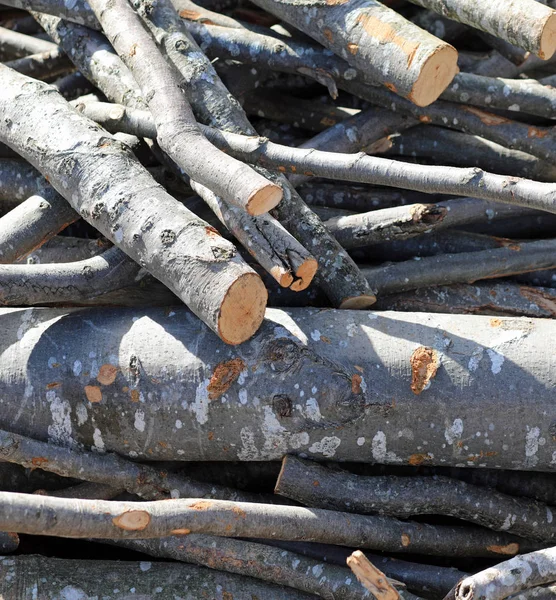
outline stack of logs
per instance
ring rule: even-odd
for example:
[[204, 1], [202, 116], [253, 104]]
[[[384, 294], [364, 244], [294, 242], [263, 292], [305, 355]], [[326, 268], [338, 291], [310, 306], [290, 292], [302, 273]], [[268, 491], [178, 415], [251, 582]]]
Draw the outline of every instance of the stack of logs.
[[556, 128], [556, 2], [541, 0], [253, 0], [253, 4], [229, 0], [1, 0], [0, 15], [0, 531], [0, 597], [6, 600], [329, 599], [526, 600], [556, 598], [556, 320]]

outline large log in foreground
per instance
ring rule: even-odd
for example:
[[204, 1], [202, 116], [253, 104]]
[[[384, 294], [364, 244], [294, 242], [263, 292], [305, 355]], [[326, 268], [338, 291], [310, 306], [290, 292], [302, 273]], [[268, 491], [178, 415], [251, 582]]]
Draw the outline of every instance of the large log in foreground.
[[550, 347], [556, 333], [556, 323], [545, 320], [430, 314], [383, 313], [308, 309], [268, 310], [262, 328], [252, 340], [236, 348], [225, 345], [184, 308], [135, 310], [131, 309], [4, 309], [0, 311], [2, 351], [0, 358], [0, 427], [53, 443], [115, 451], [131, 457], [180, 460], [276, 460], [288, 453], [301, 453], [314, 458], [397, 464], [430, 464], [549, 471], [555, 468], [553, 356]]

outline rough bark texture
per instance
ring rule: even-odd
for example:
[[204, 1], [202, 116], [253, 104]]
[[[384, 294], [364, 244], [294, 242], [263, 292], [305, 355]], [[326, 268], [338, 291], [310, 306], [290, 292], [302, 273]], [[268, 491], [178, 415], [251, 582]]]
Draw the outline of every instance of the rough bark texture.
[[[184, 475], [179, 475], [145, 465], [137, 464], [113, 454], [98, 454], [90, 452], [77, 452], [73, 450], [56, 446], [0, 430], [0, 453], [3, 459], [31, 469], [40, 468], [64, 477], [82, 479], [99, 484], [109, 484], [120, 487], [147, 500], [186, 497], [204, 497], [247, 502], [262, 500], [260, 495], [243, 492], [215, 484], [204, 484]], [[90, 403], [94, 404], [102, 401], [101, 385], [108, 385], [117, 375], [116, 367], [106, 366], [98, 372], [97, 381], [100, 386], [86, 386], [85, 393]], [[96, 451], [103, 451], [102, 445], [97, 443], [95, 447]]]
[[376, 288], [379, 294], [388, 294], [437, 285], [447, 285], [457, 283], [472, 283], [479, 280], [510, 276], [516, 274], [556, 267], [556, 240], [541, 240], [531, 242], [510, 244], [504, 247], [481, 251], [455, 254], [445, 254], [378, 266], [366, 268], [362, 270]]
[[12, 533], [0, 532], [0, 552], [5, 553], [10, 553], [16, 551], [18, 547], [19, 543], [19, 539], [18, 534]]
[[128, 600], [134, 598], [144, 600], [158, 600], [162, 598], [179, 598], [183, 600], [198, 600], [202, 598], [232, 598], [236, 600], [252, 600], [256, 598], [271, 598], [275, 600], [312, 600], [315, 596], [263, 583], [254, 579], [222, 573], [190, 565], [142, 561], [138, 562], [111, 561], [71, 560], [28, 555], [0, 559], [0, 593], [3, 597], [21, 600], [59, 600], [63, 598], [102, 598], [106, 600]]
[[[184, 308], [165, 309], [74, 309], [2, 309], [2, 337], [6, 348], [0, 359], [0, 427], [41, 440], [73, 447], [98, 445], [126, 456], [165, 460], [276, 460], [294, 451], [314, 458], [384, 463], [477, 466], [544, 471], [553, 471], [552, 360], [548, 349], [556, 323], [540, 320], [397, 313], [366, 313], [314, 309], [268, 310], [263, 328], [251, 341], [237, 348], [221, 343]], [[438, 367], [429, 387], [417, 397], [411, 387], [415, 372], [415, 353]], [[97, 378], [103, 365], [115, 366], [119, 371], [112, 385], [100, 384]], [[103, 401], [90, 404], [84, 391], [86, 385], [100, 386]], [[468, 406], [481, 406], [481, 410], [462, 410]]]
[[241, 343], [256, 331], [264, 315], [266, 291], [259, 277], [238, 256], [235, 248], [184, 207], [180, 205], [157, 184], [129, 151], [92, 122], [78, 115], [55, 90], [44, 84], [25, 77], [0, 66], [3, 85], [0, 96], [0, 104], [4, 117], [0, 131], [0, 138], [40, 169], [78, 212], [137, 262], [147, 268], [181, 298], [201, 318], [226, 341], [233, 344]]
[[347, 82], [341, 86], [348, 91], [368, 101], [418, 119], [422, 122], [458, 130], [485, 138], [503, 146], [531, 154], [552, 164], [556, 164], [556, 137], [552, 127], [534, 126], [485, 111], [479, 108], [452, 103], [441, 100], [428, 107], [420, 108], [408, 101], [398, 97], [385, 89], [355, 82]]
[[421, 106], [425, 106], [435, 101], [457, 72], [457, 53], [454, 48], [417, 27], [392, 10], [373, 0], [350, 0], [340, 3], [326, 4], [313, 0], [298, 2], [294, 0], [256, 0], [256, 4], [306, 33], [343, 58], [350, 64], [366, 73], [370, 79], [379, 82]]
[[20, 259], [39, 247], [70, 224], [77, 220], [79, 216], [64, 198], [52, 189], [50, 194], [45, 197], [34, 195], [29, 198], [0, 218], [0, 263], [10, 263]]
[[290, 456], [284, 459], [275, 492], [308, 506], [364, 514], [380, 514], [402, 518], [425, 514], [445, 515], [472, 522], [499, 531], [507, 531], [523, 537], [549, 543], [556, 537], [556, 525], [553, 521], [553, 514], [548, 506], [531, 500], [521, 499], [445, 477], [403, 477], [389, 476], [363, 477], [341, 470], [331, 469], [314, 462]]
[[354, 547], [372, 548], [389, 552], [413, 552], [422, 554], [487, 557], [510, 555], [534, 549], [536, 545], [511, 535], [496, 533], [480, 528], [444, 526], [401, 521], [385, 517], [356, 515], [331, 511], [290, 506], [197, 499], [169, 500], [162, 502], [132, 502], [70, 499], [6, 492], [0, 492], [0, 530], [14, 529], [18, 532], [59, 537], [113, 539], [147, 539], [195, 533], [205, 533], [227, 537], [248, 537], [316, 541]]
[[[373, 107], [329, 128], [300, 145], [300, 148], [321, 150], [329, 152], [348, 153], [363, 151], [372, 154], [380, 150], [385, 138], [391, 134], [398, 133], [418, 123], [410, 118], [405, 118], [400, 115], [388, 110], [378, 109]], [[290, 175], [290, 181], [296, 186], [311, 178], [306, 175]]]
[[114, 542], [119, 546], [141, 552], [157, 558], [168, 559], [205, 566], [218, 570], [247, 576], [319, 596], [331, 600], [360, 600], [364, 598], [373, 598], [350, 574], [348, 569], [309, 558], [260, 543], [196, 534], [184, 536], [149, 540], [122, 540]]
[[516, 557], [464, 579], [456, 586], [455, 593], [456, 600], [501, 600], [526, 589], [556, 581], [556, 548], [550, 548]]
[[0, 265], [0, 305], [17, 306], [28, 302], [45, 304], [90, 298], [132, 284], [140, 278], [140, 267], [118, 248], [114, 247], [106, 251], [102, 255], [76, 262], [57, 264], [38, 264]]
[[556, 318], [556, 291], [550, 288], [536, 287], [509, 282], [497, 283], [482, 282], [473, 285], [459, 284], [418, 289], [412, 292], [407, 292], [379, 298], [376, 306], [376, 310], [387, 310], [461, 314], [472, 314], [498, 316], [520, 316], [536, 318]]
[[533, 0], [513, 0], [510, 7], [505, 0], [497, 0], [487, 3], [478, 3], [474, 0], [410, 0], [415, 4], [434, 11], [446, 17], [471, 26], [503, 39], [535, 54], [544, 59], [550, 58], [556, 49], [556, 13], [552, 9]]
[[429, 125], [425, 125], [414, 128], [390, 139], [392, 146], [384, 153], [388, 155], [396, 155], [409, 156], [415, 159], [429, 158], [434, 160], [437, 164], [451, 164], [464, 167], [475, 166], [498, 174], [522, 177], [539, 181], [556, 181], [556, 166], [520, 151], [507, 148], [496, 143], [475, 135], [470, 135], [456, 131]]
[[[410, 562], [400, 559], [371, 554], [366, 552], [366, 556], [389, 577], [405, 583], [409, 590], [429, 598], [444, 597], [467, 573], [451, 568], [442, 567], [420, 563]], [[351, 553], [351, 549], [345, 547], [305, 542], [287, 542], [275, 540], [259, 541], [265, 543], [328, 563], [344, 566], [348, 557]]]
[[139, 17], [126, 0], [91, 0], [90, 4], [102, 25], [104, 31], [120, 57], [132, 72], [144, 95], [157, 126], [157, 142], [168, 155], [197, 182], [207, 187], [230, 203], [242, 208], [252, 215], [263, 214], [277, 205], [282, 196], [281, 188], [270, 182], [250, 167], [216, 150], [199, 131], [192, 111], [181, 89], [171, 67], [158, 50], [155, 42], [143, 26]]
[[[284, 197], [273, 214], [319, 262], [318, 282], [335, 307], [356, 308], [367, 308], [376, 300], [369, 285], [347, 253], [328, 232], [320, 220], [305, 204], [284, 176], [275, 177], [265, 170], [264, 175], [270, 178], [283, 188]], [[176, 20], [175, 11], [166, 8], [165, 3], [158, 3], [150, 15], [138, 5], [155, 38], [160, 41], [176, 37], [179, 44], [179, 52], [171, 51], [170, 44], [165, 44], [167, 55], [185, 79], [193, 108], [200, 119], [210, 125], [232, 132], [252, 135], [256, 133], [239, 104], [231, 98], [229, 93], [218, 77], [212, 65]]]
[[63, 50], [57, 48], [50, 51], [34, 54], [5, 63], [9, 67], [21, 73], [38, 79], [45, 80], [57, 77], [63, 75], [72, 70], [73, 65]]

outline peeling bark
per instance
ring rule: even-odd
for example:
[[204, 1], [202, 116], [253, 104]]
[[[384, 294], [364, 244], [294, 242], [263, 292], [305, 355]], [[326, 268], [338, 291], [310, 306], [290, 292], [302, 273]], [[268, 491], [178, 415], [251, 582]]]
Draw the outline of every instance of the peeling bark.
[[[182, 307], [167, 309], [1, 309], [1, 336], [5, 349], [0, 358], [0, 426], [20, 434], [61, 445], [90, 448], [102, 442], [106, 450], [134, 458], [169, 460], [277, 460], [289, 453], [303, 453], [313, 458], [401, 464], [478, 466], [553, 472], [552, 409], [552, 362], [546, 347], [556, 325], [552, 320], [541, 320], [399, 313], [365, 313], [314, 309], [268, 310], [262, 330], [249, 342], [235, 348], [221, 343]], [[433, 348], [439, 353], [439, 368], [429, 388], [416, 399], [412, 389], [411, 355], [421, 346]], [[229, 362], [240, 358], [246, 366], [219, 398], [209, 399], [213, 377], [219, 382]], [[89, 403], [84, 386], [99, 386], [97, 376], [102, 365], [112, 365], [120, 370], [112, 385], [101, 385], [102, 402]], [[480, 404], [481, 411], [461, 409], [471, 402]], [[525, 400], [528, 408], [525, 417], [522, 408]]]
[[20, 533], [37, 534], [59, 537], [113, 539], [147, 539], [195, 533], [205, 533], [227, 537], [249, 537], [312, 541], [398, 552], [410, 552], [437, 555], [493, 557], [502, 554], [513, 554], [536, 546], [511, 535], [491, 532], [480, 528], [456, 527], [399, 521], [385, 517], [356, 515], [317, 509], [307, 509], [300, 507], [199, 499], [167, 500], [163, 502], [132, 502], [70, 499], [5, 492], [0, 492], [0, 530], [13, 529]]

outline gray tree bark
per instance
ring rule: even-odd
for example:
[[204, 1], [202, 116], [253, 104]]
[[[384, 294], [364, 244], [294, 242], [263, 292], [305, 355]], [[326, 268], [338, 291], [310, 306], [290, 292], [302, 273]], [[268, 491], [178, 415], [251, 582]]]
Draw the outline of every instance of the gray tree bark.
[[353, 547], [372, 548], [389, 552], [414, 552], [420, 554], [487, 557], [510, 555], [534, 549], [539, 546], [508, 534], [495, 533], [481, 528], [431, 525], [377, 516], [364, 516], [324, 510], [266, 504], [194, 499], [166, 500], [162, 502], [132, 502], [72, 499], [7, 492], [0, 492], [0, 532], [12, 529], [18, 532], [58, 537], [111, 539], [145, 539], [205, 533], [226, 537], [247, 537], [324, 542]]
[[133, 74], [143, 93], [157, 127], [157, 140], [161, 148], [183, 169], [195, 180], [226, 200], [253, 215], [263, 214], [277, 205], [282, 197], [281, 189], [248, 166], [216, 150], [199, 131], [191, 108], [179, 86], [173, 71], [157, 48], [155, 42], [143, 26], [139, 17], [126, 0], [90, 0], [90, 5], [101, 23], [104, 31], [120, 57]]
[[203, 221], [178, 203], [157, 184], [129, 151], [92, 122], [79, 116], [51, 86], [27, 78], [7, 68], [0, 66], [3, 85], [0, 95], [0, 108], [4, 117], [0, 126], [0, 138], [48, 176], [51, 183], [70, 203], [74, 209], [137, 262], [147, 268], [191, 307], [193, 311], [227, 342], [233, 344], [241, 343], [255, 332], [263, 319], [267, 293], [258, 275], [240, 259], [234, 246], [220, 237]]
[[340, 3], [326, 4], [313, 0], [296, 1], [292, 0], [256, 0], [256, 4], [306, 33], [343, 58], [350, 64], [366, 73], [370, 79], [381, 83], [420, 106], [425, 106], [435, 101], [457, 72], [457, 52], [453, 47], [417, 27], [394, 11], [373, 0], [350, 0]]
[[463, 579], [455, 588], [455, 600], [470, 600], [475, 599], [502, 600], [527, 589], [556, 581], [556, 548], [550, 548], [524, 555], [521, 555]]
[[256, 598], [271, 598], [275, 600], [316, 600], [315, 596], [261, 582], [251, 578], [222, 573], [191, 565], [143, 561], [139, 562], [72, 560], [29, 555], [28, 556], [6, 557], [0, 559], [0, 593], [3, 597], [21, 600], [57, 600], [70, 597], [85, 598], [106, 598], [112, 600], [127, 600], [134, 598], [145, 600], [158, 600], [162, 597], [186, 600], [198, 600], [203, 597], [224, 598], [228, 595], [235, 600], [252, 600]]
[[[225, 346], [183, 308], [154, 309], [6, 309], [0, 310], [4, 353], [0, 356], [0, 427], [40, 440], [68, 446], [102, 447], [126, 456], [165, 460], [278, 460], [288, 453], [303, 453], [313, 458], [385, 463], [491, 467], [554, 472], [551, 353], [546, 350], [556, 325], [553, 321], [426, 314], [350, 312], [314, 309], [268, 310], [263, 328], [250, 342], [238, 347]], [[98, 381], [101, 366], [117, 368], [115, 381], [108, 386]], [[103, 401], [91, 404], [87, 399], [85, 386], [100, 386]], [[421, 391], [417, 399], [412, 387]], [[429, 366], [422, 374], [420, 364]]]
[[534, 0], [514, 0], [510, 8], [504, 0], [495, 1], [487, 4], [478, 3], [473, 0], [410, 0], [415, 4], [434, 11], [446, 17], [471, 26], [501, 38], [524, 49], [537, 54], [540, 58], [547, 59], [553, 55], [556, 49], [556, 14], [554, 10]]
[[553, 513], [547, 505], [527, 499], [521, 499], [445, 477], [408, 477], [386, 476], [362, 477], [343, 470], [336, 470], [292, 456], [287, 456], [283, 461], [282, 467], [275, 489], [276, 493], [299, 502], [306, 506], [364, 514], [380, 514], [402, 518], [425, 514], [445, 515], [468, 521], [499, 531], [507, 531], [516, 535], [546, 543], [552, 542], [556, 536], [556, 525], [553, 521]]

